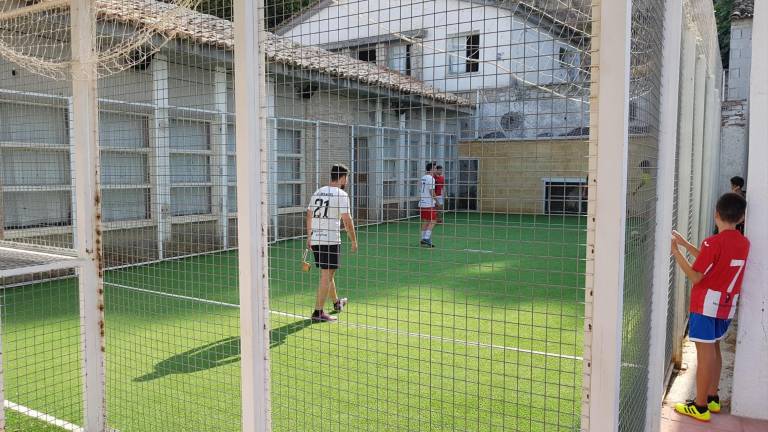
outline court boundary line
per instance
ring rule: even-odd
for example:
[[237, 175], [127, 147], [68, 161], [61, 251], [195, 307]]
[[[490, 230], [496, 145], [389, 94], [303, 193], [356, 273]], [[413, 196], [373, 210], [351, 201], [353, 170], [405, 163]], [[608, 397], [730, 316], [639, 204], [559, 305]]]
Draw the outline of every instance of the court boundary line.
[[[578, 361], [583, 361], [583, 357], [574, 355], [554, 353], [506, 346], [502, 345], [484, 343], [444, 337], [415, 332], [410, 332], [383, 327], [364, 324], [346, 322], [342, 325], [353, 328], [378, 331], [386, 333], [456, 344], [465, 346], [509, 351], [555, 358]], [[104, 285], [109, 285], [124, 289], [161, 296], [219, 306], [239, 309], [240, 305], [236, 304], [204, 299], [177, 294], [160, 292], [141, 288], [128, 286], [109, 282], [105, 282]], [[270, 313], [280, 316], [299, 319], [310, 319], [310, 317], [281, 311], [269, 310]]]
[[8, 400], [4, 400], [4, 407], [11, 410], [26, 416], [46, 423], [66, 430], [72, 432], [84, 432], [84, 428], [77, 425], [44, 413], [19, 404], [17, 404]]

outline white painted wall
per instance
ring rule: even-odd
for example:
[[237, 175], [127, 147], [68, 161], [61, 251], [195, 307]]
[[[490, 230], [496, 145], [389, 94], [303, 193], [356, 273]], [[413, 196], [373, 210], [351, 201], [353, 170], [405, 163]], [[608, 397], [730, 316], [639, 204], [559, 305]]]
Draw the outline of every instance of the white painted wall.
[[[741, 416], [768, 419], [766, 404], [768, 397], [768, 287], [768, 226], [765, 222], [765, 216], [768, 212], [768, 171], [764, 168], [768, 157], [768, 121], [768, 79], [768, 55], [755, 55], [751, 67], [751, 76], [760, 78], [751, 82], [750, 99], [751, 109], [750, 134], [750, 175], [747, 185], [749, 193], [746, 226], [746, 233], [752, 244], [745, 274], [741, 300], [739, 307], [739, 321], [732, 401], [732, 413]], [[768, 2], [756, 1], [753, 46], [764, 50], [768, 43]]]
[[745, 100], [749, 98], [749, 82], [752, 53], [752, 36], [753, 18], [735, 20], [732, 22], [731, 31], [729, 66], [728, 93], [727, 100]]
[[[567, 70], [559, 61], [559, 47], [574, 49], [553, 35], [557, 30], [533, 26], [514, 14], [510, 9], [454, 0], [428, 1], [415, 3], [404, 0], [358, 1], [342, 0], [332, 3], [291, 28], [284, 29], [280, 34], [304, 45], [321, 46], [342, 41], [350, 41], [416, 30], [426, 30], [426, 35], [422, 40], [422, 80], [445, 91], [466, 91], [471, 89], [498, 88], [509, 86], [515, 82], [513, 76], [541, 86], [566, 81]], [[449, 72], [449, 36], [479, 32], [481, 36], [480, 72], [455, 74]]]

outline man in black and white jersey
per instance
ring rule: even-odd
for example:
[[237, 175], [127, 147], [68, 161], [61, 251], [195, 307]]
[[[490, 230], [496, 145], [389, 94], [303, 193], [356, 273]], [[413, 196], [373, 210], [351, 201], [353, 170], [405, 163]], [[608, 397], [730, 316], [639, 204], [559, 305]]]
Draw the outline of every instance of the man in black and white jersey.
[[315, 307], [311, 318], [315, 321], [330, 322], [337, 319], [323, 311], [325, 303], [329, 296], [334, 301], [334, 311], [341, 312], [347, 303], [347, 298], [339, 298], [336, 289], [334, 275], [340, 265], [341, 249], [341, 223], [343, 222], [346, 231], [351, 243], [352, 252], [356, 252], [358, 248], [355, 229], [351, 214], [351, 208], [348, 194], [344, 190], [348, 181], [349, 171], [346, 166], [339, 164], [331, 168], [329, 185], [320, 188], [312, 195], [306, 214], [306, 224], [308, 235], [307, 247], [313, 251], [315, 262], [321, 272]]

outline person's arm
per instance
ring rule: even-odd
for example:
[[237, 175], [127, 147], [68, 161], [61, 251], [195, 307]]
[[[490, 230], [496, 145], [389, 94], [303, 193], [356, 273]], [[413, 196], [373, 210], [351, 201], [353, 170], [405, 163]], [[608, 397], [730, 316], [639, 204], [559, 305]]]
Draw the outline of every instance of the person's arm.
[[685, 248], [688, 252], [693, 258], [697, 258], [700, 254], [700, 250], [695, 246], [688, 241], [677, 231], [673, 231], [673, 236], [677, 239], [677, 243]]
[[352, 252], [356, 252], [358, 248], [355, 226], [351, 216], [349, 213], [344, 213], [341, 217], [346, 231], [351, 243]]
[[672, 253], [674, 257], [677, 264], [686, 275], [690, 281], [694, 284], [699, 283], [705, 274], [695, 271], [687, 259], [682, 253], [679, 248], [680, 244], [676, 239], [672, 239]]
[[306, 213], [306, 219], [307, 241], [307, 248], [311, 250], [312, 242], [311, 244], [312, 232], [312, 223], [313, 215], [312, 210], [308, 209]]

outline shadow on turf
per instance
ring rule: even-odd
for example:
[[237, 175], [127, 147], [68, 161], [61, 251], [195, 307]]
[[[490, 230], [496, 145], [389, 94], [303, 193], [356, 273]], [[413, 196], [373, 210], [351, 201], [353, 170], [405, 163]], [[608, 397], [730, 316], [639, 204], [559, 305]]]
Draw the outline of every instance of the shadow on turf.
[[[156, 364], [153, 372], [134, 378], [133, 382], [147, 382], [174, 374], [184, 374], [198, 372], [226, 365], [240, 361], [240, 337], [230, 337], [204, 345], [170, 357]], [[287, 337], [300, 331], [312, 325], [312, 320], [306, 319], [285, 325], [270, 331], [270, 350], [286, 342]]]

